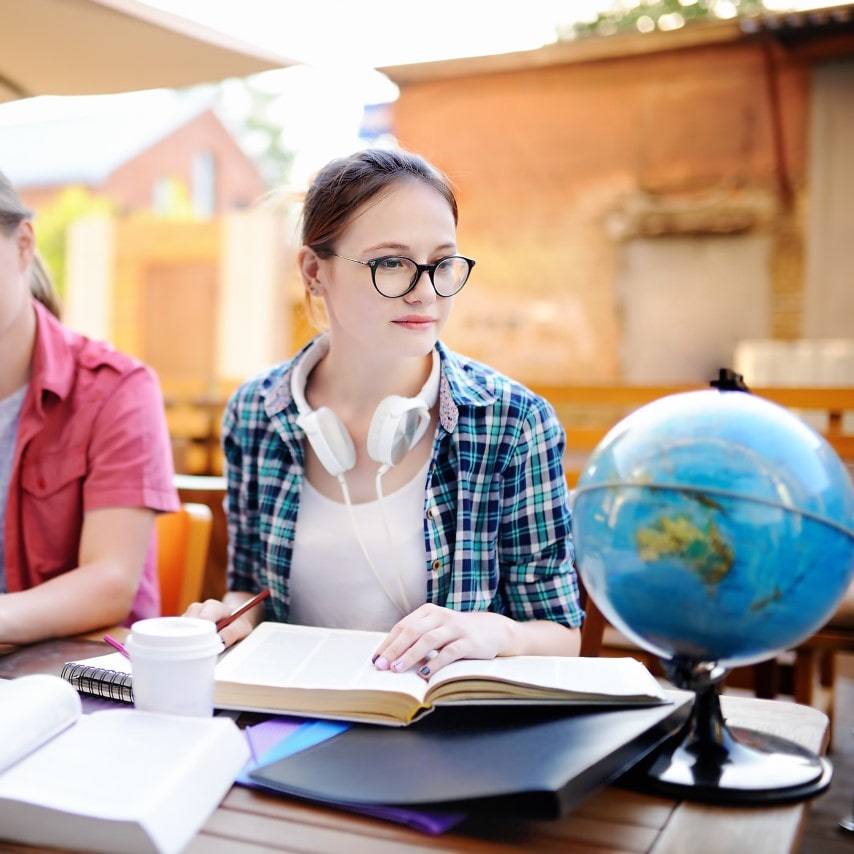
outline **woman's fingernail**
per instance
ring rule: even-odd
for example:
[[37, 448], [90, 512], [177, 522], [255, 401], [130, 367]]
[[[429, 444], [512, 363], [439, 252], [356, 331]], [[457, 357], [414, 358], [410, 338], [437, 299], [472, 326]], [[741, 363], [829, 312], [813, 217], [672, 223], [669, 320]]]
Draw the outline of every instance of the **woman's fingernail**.
[[430, 669], [429, 667], [425, 665], [419, 671], [419, 673], [423, 676], [428, 676], [430, 673]]
[[376, 668], [380, 670], [384, 670], [388, 669], [389, 665], [387, 659], [383, 657], [379, 657], [375, 662]]
[[379, 658], [379, 654], [375, 654], [372, 658], [371, 660], [372, 664], [376, 664], [376, 663]]
[[403, 659], [396, 659], [391, 665], [391, 669], [397, 672], [401, 671], [404, 667], [404, 663]]

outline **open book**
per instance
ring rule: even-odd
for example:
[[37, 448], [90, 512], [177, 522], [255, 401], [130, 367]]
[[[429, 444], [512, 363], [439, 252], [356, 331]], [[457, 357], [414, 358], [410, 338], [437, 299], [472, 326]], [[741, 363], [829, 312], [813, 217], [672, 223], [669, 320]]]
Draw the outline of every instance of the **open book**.
[[33, 845], [110, 852], [177, 852], [183, 850], [221, 801], [250, 756], [246, 740], [231, 719], [165, 716], [120, 707], [82, 715], [80, 696], [68, 682], [52, 675], [30, 675], [0, 682], [0, 839]]
[[[216, 668], [215, 707], [368, 722], [400, 726], [410, 723], [438, 706], [468, 704], [578, 704], [592, 706], [652, 705], [667, 702], [663, 689], [644, 666], [632, 658], [584, 658], [529, 656], [460, 661], [447, 666], [425, 682], [415, 671], [403, 673], [376, 670], [370, 659], [385, 635], [379, 632], [338, 630], [268, 622], [258, 625], [250, 635], [223, 655]], [[73, 682], [87, 668], [85, 681], [76, 680], [79, 689], [91, 691], [96, 683], [116, 683], [114, 671], [128, 673], [130, 663], [117, 653], [104, 657], [100, 677], [90, 668], [97, 660], [69, 663], [62, 675]]]

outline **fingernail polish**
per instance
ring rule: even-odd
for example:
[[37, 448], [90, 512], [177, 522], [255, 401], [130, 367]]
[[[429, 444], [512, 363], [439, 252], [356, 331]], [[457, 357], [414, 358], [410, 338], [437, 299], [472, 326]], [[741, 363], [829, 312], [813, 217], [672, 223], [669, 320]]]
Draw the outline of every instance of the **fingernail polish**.
[[425, 665], [419, 671], [419, 673], [423, 676], [428, 676], [430, 673], [430, 669], [429, 667]]
[[376, 664], [376, 663], [379, 658], [379, 654], [375, 654], [372, 658], [371, 660], [372, 664]]
[[404, 667], [404, 663], [403, 659], [398, 659], [391, 664], [391, 669], [397, 672], [401, 671]]
[[375, 662], [375, 666], [380, 670], [384, 670], [388, 669], [389, 665], [387, 659], [383, 657], [379, 657]]

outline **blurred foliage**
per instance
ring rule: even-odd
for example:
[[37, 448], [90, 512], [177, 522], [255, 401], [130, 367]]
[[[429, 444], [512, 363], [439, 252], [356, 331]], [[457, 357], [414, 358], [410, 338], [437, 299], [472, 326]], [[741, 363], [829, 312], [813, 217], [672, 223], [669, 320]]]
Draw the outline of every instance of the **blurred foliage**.
[[267, 187], [275, 187], [286, 182], [295, 156], [287, 141], [288, 134], [285, 119], [280, 108], [280, 92], [266, 88], [251, 76], [246, 78], [230, 78], [219, 83], [206, 85], [203, 89], [212, 94], [216, 103], [215, 112], [243, 151], [255, 163]]
[[184, 221], [192, 221], [200, 218], [194, 208], [187, 182], [175, 176], [157, 181], [156, 191], [156, 197], [151, 211], [139, 211], [134, 213], [134, 217], [143, 217]]
[[63, 297], [65, 292], [66, 238], [69, 227], [77, 220], [89, 217], [109, 217], [114, 211], [114, 205], [106, 197], [95, 195], [82, 186], [69, 186], [61, 191], [51, 203], [39, 209], [36, 225], [37, 245], [54, 280], [59, 296]]
[[279, 97], [277, 93], [266, 92], [255, 88], [247, 80], [246, 88], [249, 99], [249, 109], [245, 119], [242, 135], [251, 155], [260, 168], [263, 178], [268, 186], [274, 187], [286, 183], [294, 157], [293, 151], [288, 147], [286, 130], [279, 119], [274, 116]]
[[566, 40], [587, 36], [605, 36], [618, 33], [662, 31], [675, 30], [693, 22], [708, 20], [744, 17], [765, 13], [767, 10], [762, 0], [613, 0], [609, 9], [599, 13], [594, 20], [573, 23], [561, 29], [559, 39]]

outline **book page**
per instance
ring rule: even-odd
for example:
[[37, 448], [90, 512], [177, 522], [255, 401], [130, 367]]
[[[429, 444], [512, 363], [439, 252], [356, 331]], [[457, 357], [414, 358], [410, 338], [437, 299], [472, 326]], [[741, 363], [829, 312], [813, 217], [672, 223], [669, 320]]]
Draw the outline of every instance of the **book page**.
[[426, 683], [414, 672], [398, 673], [376, 670], [370, 659], [385, 633], [319, 628], [267, 622], [259, 625], [251, 634], [225, 655], [217, 665], [216, 681], [271, 687], [343, 691], [376, 691], [406, 693], [421, 701], [426, 691]]
[[0, 680], [0, 773], [76, 722], [81, 714], [81, 701], [79, 695], [68, 683], [56, 676], [44, 674], [33, 674], [9, 680]]
[[[0, 776], [0, 826], [8, 838], [40, 844], [66, 844], [72, 840], [77, 848], [117, 851], [132, 849], [141, 828], [158, 851], [181, 851], [225, 795], [250, 755], [245, 739], [232, 720], [146, 713], [131, 709], [119, 709], [83, 715], [76, 724]], [[74, 837], [63, 836], [71, 825], [75, 828]]]
[[[523, 686], [529, 686], [565, 694], [567, 699], [577, 695], [579, 700], [587, 699], [600, 701], [612, 698], [617, 702], [632, 700], [654, 702], [662, 700], [666, 697], [661, 686], [644, 665], [632, 658], [594, 658], [539, 656], [519, 656], [482, 660], [465, 660], [451, 663], [430, 679], [430, 693], [444, 686], [443, 696], [453, 700], [453, 682], [483, 679]], [[508, 696], [523, 696], [525, 692], [506, 692]], [[504, 693], [498, 683], [495, 687], [496, 694]]]

